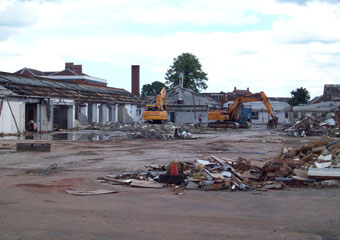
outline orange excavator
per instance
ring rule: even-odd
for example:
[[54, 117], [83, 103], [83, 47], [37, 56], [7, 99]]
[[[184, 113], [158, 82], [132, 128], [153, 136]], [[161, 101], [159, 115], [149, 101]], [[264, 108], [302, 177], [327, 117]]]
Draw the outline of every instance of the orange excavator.
[[143, 119], [152, 123], [161, 123], [168, 120], [168, 115], [166, 101], [166, 89], [164, 86], [163, 88], [156, 98], [156, 104], [148, 104], [146, 105], [146, 109], [143, 114]]
[[208, 120], [216, 121], [208, 123], [208, 127], [217, 128], [249, 128], [251, 125], [249, 121], [245, 120], [239, 120], [239, 114], [241, 106], [243, 103], [259, 101], [262, 101], [266, 108], [268, 112], [271, 116], [274, 122], [277, 123], [278, 117], [274, 113], [273, 108], [270, 102], [265, 93], [261, 91], [262, 92], [252, 94], [248, 94], [244, 96], [237, 98], [229, 109], [228, 111], [224, 110], [213, 110], [208, 113]]

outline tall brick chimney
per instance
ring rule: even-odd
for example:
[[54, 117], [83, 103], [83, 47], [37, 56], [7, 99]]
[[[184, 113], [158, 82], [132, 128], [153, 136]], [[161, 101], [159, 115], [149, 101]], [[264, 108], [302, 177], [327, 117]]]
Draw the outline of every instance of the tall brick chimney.
[[73, 71], [74, 69], [74, 63], [72, 62], [68, 62], [70, 63], [65, 63], [65, 70], [67, 70], [68, 69]]
[[79, 74], [83, 73], [82, 72], [82, 65], [74, 65], [74, 72], [78, 73]]
[[138, 65], [132, 65], [131, 68], [132, 79], [131, 88], [132, 88], [131, 90], [132, 94], [133, 94], [139, 97], [140, 95], [140, 66]]

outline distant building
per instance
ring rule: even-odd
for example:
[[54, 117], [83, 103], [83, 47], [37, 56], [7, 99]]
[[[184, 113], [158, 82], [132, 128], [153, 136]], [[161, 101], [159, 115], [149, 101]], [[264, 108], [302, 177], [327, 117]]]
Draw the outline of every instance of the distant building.
[[[137, 121], [141, 119], [143, 108], [139, 99], [124, 89], [106, 87], [106, 80], [90, 77], [82, 73], [80, 67], [70, 69], [66, 69], [60, 73], [43, 72], [25, 68], [21, 70], [16, 74], [3, 72], [0, 72], [0, 133], [7, 134], [14, 134], [29, 130], [32, 124], [34, 125], [34, 130], [41, 132], [48, 132], [57, 129], [72, 129], [75, 125], [75, 119], [83, 124], [100, 123], [104, 123], [109, 121], [125, 123]], [[66, 63], [66, 67], [74, 66]], [[70, 76], [70, 78], [65, 78], [65, 76]]]
[[69, 63], [65, 63], [65, 69], [60, 71], [44, 72], [42, 71], [29, 68], [23, 68], [14, 73], [17, 74], [24, 76], [40, 77], [43, 78], [55, 80], [61, 80], [63, 81], [76, 83], [100, 86], [107, 86], [107, 81], [104, 79], [93, 77], [90, 76], [82, 72], [82, 65], [74, 65], [74, 63], [70, 62]]
[[199, 118], [200, 114], [202, 118], [202, 122], [208, 122], [208, 113], [211, 108], [220, 107], [220, 103], [200, 93], [195, 92], [189, 89], [182, 88], [177, 86], [170, 89], [167, 93], [167, 109], [169, 116], [169, 121], [177, 123], [199, 123]]
[[247, 90], [241, 90], [234, 87], [234, 89], [232, 92], [228, 92], [226, 93], [222, 91], [218, 93], [217, 92], [209, 93], [201, 93], [204, 95], [209, 97], [218, 102], [222, 104], [224, 104], [229, 101], [234, 101], [236, 98], [241, 97], [248, 94], [251, 94], [248, 87]]
[[324, 87], [324, 94], [320, 96], [314, 98], [308, 102], [308, 104], [296, 106], [293, 106], [290, 115], [290, 120], [292, 121], [303, 118], [308, 115], [315, 117], [319, 116], [323, 116], [323, 118], [337, 117], [338, 107], [340, 104], [340, 84], [325, 84]]

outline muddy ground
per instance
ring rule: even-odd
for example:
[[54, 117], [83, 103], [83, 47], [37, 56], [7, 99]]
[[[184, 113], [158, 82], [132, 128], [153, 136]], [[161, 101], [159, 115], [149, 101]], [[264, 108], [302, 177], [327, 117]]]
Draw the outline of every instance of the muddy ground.
[[[249, 159], [265, 159], [273, 157], [283, 146], [299, 146], [313, 138], [293, 138], [275, 134], [255, 126], [246, 130], [232, 130], [193, 135], [198, 140], [175, 140], [119, 139], [102, 142], [92, 142], [52, 141], [52, 152], [44, 153], [19, 153], [15, 151], [16, 143], [24, 140], [0, 140], [0, 239], [22, 240], [39, 239], [91, 239], [95, 240], [122, 239], [277, 239], [340, 239], [340, 189], [326, 189], [298, 188], [260, 193], [220, 191], [211, 192], [197, 191], [184, 191], [184, 195], [176, 195], [171, 188], [155, 189], [144, 189], [97, 183], [96, 178], [111, 174], [121, 173], [139, 169], [147, 165], [163, 164], [172, 160], [194, 160], [205, 154], [234, 159], [241, 157]], [[77, 196], [66, 194], [65, 190], [71, 188], [110, 189], [117, 190], [115, 194], [91, 196]], [[52, 164], [57, 164], [58, 168], [44, 175], [43, 170]]]

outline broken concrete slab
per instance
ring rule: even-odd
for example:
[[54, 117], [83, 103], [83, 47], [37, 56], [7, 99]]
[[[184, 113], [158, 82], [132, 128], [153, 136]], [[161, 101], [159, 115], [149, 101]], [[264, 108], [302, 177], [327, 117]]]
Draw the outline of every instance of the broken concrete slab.
[[316, 162], [315, 163], [316, 168], [326, 168], [331, 167], [329, 166], [333, 163], [331, 162], [324, 162], [320, 163]]
[[318, 179], [330, 180], [335, 179], [335, 180], [340, 179], [340, 169], [334, 168], [310, 168], [308, 171], [308, 176], [309, 178]]
[[149, 188], [163, 188], [164, 186], [164, 185], [160, 183], [150, 182], [143, 180], [139, 180], [133, 179], [130, 185], [132, 187]]
[[197, 190], [199, 188], [199, 184], [195, 182], [191, 181], [188, 181], [186, 188], [188, 190]]
[[114, 190], [98, 189], [91, 190], [85, 189], [69, 189], [65, 191], [67, 192], [66, 193], [73, 195], [82, 196], [99, 195], [103, 194], [107, 194], [118, 193], [118, 192]]

